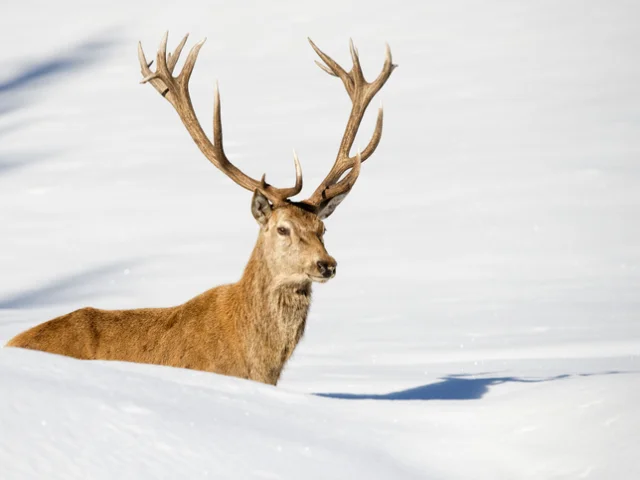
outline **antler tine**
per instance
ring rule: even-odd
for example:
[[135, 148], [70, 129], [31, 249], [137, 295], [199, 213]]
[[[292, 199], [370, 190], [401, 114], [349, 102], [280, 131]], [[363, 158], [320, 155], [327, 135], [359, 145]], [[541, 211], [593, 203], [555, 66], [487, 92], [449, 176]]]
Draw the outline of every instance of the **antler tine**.
[[178, 77], [179, 81], [182, 83], [185, 88], [188, 84], [200, 50], [205, 42], [206, 42], [206, 38], [205, 38], [192, 47], [188, 55], [184, 65]]
[[[298, 194], [302, 189], [303, 185], [303, 181], [301, 165], [299, 159], [295, 150], [293, 150], [294, 161], [294, 165], [296, 173], [296, 181], [294, 187], [280, 189], [285, 198], [289, 198], [294, 196]], [[266, 181], [266, 174], [263, 174], [261, 181], [261, 189], [264, 193], [264, 189], [271, 187]]]
[[142, 75], [144, 76], [140, 83], [146, 83], [148, 82], [157, 76], [156, 73], [151, 71], [150, 68], [153, 63], [153, 59], [150, 63], [147, 60], [142, 47], [141, 42], [138, 42], [138, 59], [140, 64], [141, 70]]
[[141, 68], [141, 72], [145, 77], [149, 75], [151, 72], [150, 68], [151, 64], [152, 63], [148, 62], [145, 55], [142, 47], [141, 42], [138, 42], [138, 58]]
[[156, 60], [156, 68], [158, 73], [170, 75], [167, 63], [167, 51], [166, 53], [168, 38], [168, 31], [166, 31], [163, 36], [160, 43], [157, 53]]
[[218, 81], [216, 80], [214, 91], [214, 106], [213, 129], [213, 133], [214, 145], [224, 154], [223, 141], [221, 121], [221, 115], [220, 98]]
[[340, 65], [318, 48], [312, 40], [309, 38], [307, 39], [314, 50], [318, 55], [325, 63], [326, 67], [318, 62], [316, 60], [316, 64], [326, 72], [331, 75], [339, 77], [343, 82], [350, 81], [347, 73]]
[[320, 61], [315, 60], [314, 62], [324, 71], [330, 75], [336, 77], [338, 76], [330, 69], [326, 66], [319, 62]]
[[355, 46], [352, 39], [349, 40], [350, 47], [350, 51], [353, 63], [352, 72], [357, 82], [364, 82], [364, 76], [361, 67], [359, 59], [359, 55]]
[[293, 153], [294, 163], [296, 174], [296, 179], [295, 186], [290, 190], [293, 192], [290, 196], [297, 195], [302, 190], [303, 186], [303, 181], [302, 170], [300, 162], [297, 154], [294, 148]]
[[168, 69], [171, 74], [173, 74], [173, 72], [188, 38], [190, 34], [186, 33], [172, 54], [169, 54], [168, 63]]
[[382, 87], [389, 77], [395, 68], [399, 67], [397, 64], [393, 64], [392, 60], [392, 56], [389, 44], [387, 42], [385, 45], [385, 62], [382, 70], [378, 77], [372, 83], [378, 91]]
[[[385, 62], [381, 72], [373, 82], [367, 82], [362, 71], [358, 52], [351, 39], [349, 46], [353, 65], [349, 74], [330, 57], [323, 52], [309, 39], [310, 44], [327, 66], [317, 63], [325, 70], [341, 79], [352, 101], [352, 108], [338, 152], [334, 165], [324, 180], [305, 203], [315, 206], [325, 217], [329, 215], [348, 193], [358, 177], [361, 164], [371, 156], [378, 146], [381, 139], [383, 124], [383, 109], [379, 108], [374, 132], [365, 150], [354, 157], [350, 157], [350, 151], [353, 145], [365, 112], [370, 102], [375, 95], [383, 86], [396, 66], [392, 62], [390, 48], [386, 44]], [[350, 171], [345, 178], [340, 180], [346, 171]]]
[[296, 175], [296, 181], [294, 187], [286, 188], [277, 188], [267, 184], [264, 180], [258, 181], [248, 176], [229, 161], [224, 152], [222, 137], [222, 129], [219, 90], [216, 83], [214, 98], [213, 143], [207, 136], [203, 130], [192, 106], [188, 85], [200, 50], [206, 38], [192, 47], [179, 74], [174, 77], [173, 73], [180, 55], [186, 43], [188, 35], [184, 36], [172, 54], [167, 55], [168, 31], [163, 36], [158, 49], [156, 63], [156, 71], [152, 72], [144, 54], [141, 44], [138, 45], [138, 57], [143, 78], [141, 83], [151, 83], [156, 90], [172, 104], [193, 140], [208, 160], [237, 184], [248, 190], [253, 191], [260, 189], [273, 204], [280, 204], [284, 202], [290, 197], [299, 193], [302, 187], [302, 174], [298, 157], [294, 155]]
[[362, 160], [363, 162], [370, 157], [377, 147], [381, 139], [383, 124], [383, 119], [384, 115], [382, 105], [379, 108], [373, 135], [369, 143], [366, 147], [362, 153]]

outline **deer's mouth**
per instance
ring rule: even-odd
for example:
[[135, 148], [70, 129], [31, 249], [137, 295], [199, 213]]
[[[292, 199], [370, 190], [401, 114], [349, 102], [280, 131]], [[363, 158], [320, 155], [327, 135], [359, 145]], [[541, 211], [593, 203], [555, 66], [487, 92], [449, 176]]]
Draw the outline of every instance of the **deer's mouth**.
[[314, 282], [321, 283], [325, 283], [332, 279], [335, 275], [335, 274], [328, 277], [326, 277], [318, 275], [308, 275], [309, 279]]

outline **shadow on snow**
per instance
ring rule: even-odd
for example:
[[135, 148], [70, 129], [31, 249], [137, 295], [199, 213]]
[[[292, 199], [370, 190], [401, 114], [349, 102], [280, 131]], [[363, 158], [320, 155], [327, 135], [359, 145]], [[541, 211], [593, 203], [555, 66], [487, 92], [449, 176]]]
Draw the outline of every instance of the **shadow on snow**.
[[77, 302], [89, 298], [93, 298], [98, 294], [103, 294], [116, 291], [119, 287], [116, 280], [123, 278], [123, 270], [140, 262], [130, 261], [123, 261], [86, 270], [82, 272], [70, 275], [36, 288], [26, 290], [0, 299], [0, 309], [19, 309], [53, 305], [71, 302]]
[[[85, 68], [97, 62], [104, 56], [104, 52], [115, 45], [116, 41], [105, 38], [106, 34], [82, 42], [68, 50], [52, 57], [24, 65], [11, 77], [0, 81], [0, 116], [5, 115], [28, 103], [43, 91], [52, 87], [56, 82], [64, 79], [65, 74]], [[35, 153], [13, 155], [9, 158], [5, 155], [0, 158], [0, 174], [47, 159], [47, 155]], [[28, 126], [31, 122], [25, 120], [0, 127], [0, 136]]]
[[0, 82], [0, 113], [4, 112], [7, 106], [11, 104], [10, 99], [20, 92], [32, 86], [42, 86], [67, 72], [89, 66], [101, 59], [105, 50], [111, 48], [116, 42], [112, 40], [107, 40], [101, 36], [87, 40], [70, 49], [68, 52], [59, 54], [48, 59], [25, 65], [11, 78]]
[[511, 376], [497, 377], [482, 377], [466, 375], [450, 375], [442, 378], [437, 382], [405, 390], [381, 394], [320, 393], [314, 395], [330, 398], [349, 400], [401, 400], [405, 401], [416, 400], [472, 400], [482, 398], [489, 390], [493, 386], [508, 383], [539, 383], [560, 380], [576, 376], [584, 376], [625, 373], [616, 371], [594, 374], [578, 374], [574, 375], [566, 374], [545, 378], [520, 378]]

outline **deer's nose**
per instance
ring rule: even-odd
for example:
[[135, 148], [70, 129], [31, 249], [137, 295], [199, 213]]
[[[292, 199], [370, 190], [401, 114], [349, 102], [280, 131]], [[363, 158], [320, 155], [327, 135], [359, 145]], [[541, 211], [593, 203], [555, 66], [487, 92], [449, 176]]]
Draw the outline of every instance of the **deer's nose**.
[[329, 278], [335, 275], [337, 264], [335, 260], [332, 259], [328, 261], [325, 260], [317, 262], [317, 266], [320, 273], [324, 278]]

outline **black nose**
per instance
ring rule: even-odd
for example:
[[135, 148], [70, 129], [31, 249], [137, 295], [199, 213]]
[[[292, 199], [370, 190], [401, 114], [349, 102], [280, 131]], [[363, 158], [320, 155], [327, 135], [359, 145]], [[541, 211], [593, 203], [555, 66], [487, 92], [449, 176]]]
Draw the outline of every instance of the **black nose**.
[[320, 273], [323, 277], [328, 278], [332, 277], [335, 273], [337, 266], [335, 262], [322, 261], [318, 261], [317, 266]]

